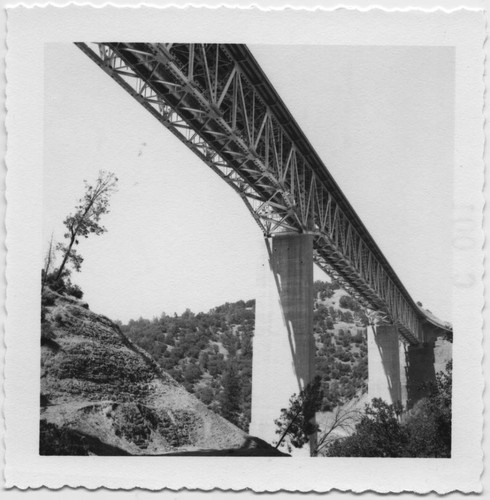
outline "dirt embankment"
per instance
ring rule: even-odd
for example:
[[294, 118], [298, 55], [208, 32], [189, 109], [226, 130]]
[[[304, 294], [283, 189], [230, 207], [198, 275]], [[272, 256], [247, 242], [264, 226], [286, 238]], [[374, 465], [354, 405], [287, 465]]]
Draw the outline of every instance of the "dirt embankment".
[[190, 453], [213, 454], [213, 450], [221, 450], [218, 454], [245, 455], [275, 455], [280, 453], [261, 440], [249, 436], [232, 424], [210, 410], [161, 369], [148, 353], [136, 346], [124, 336], [117, 325], [105, 317], [91, 312], [86, 304], [75, 299], [57, 294], [48, 289], [44, 292], [41, 343], [41, 454], [106, 455], [150, 455]]

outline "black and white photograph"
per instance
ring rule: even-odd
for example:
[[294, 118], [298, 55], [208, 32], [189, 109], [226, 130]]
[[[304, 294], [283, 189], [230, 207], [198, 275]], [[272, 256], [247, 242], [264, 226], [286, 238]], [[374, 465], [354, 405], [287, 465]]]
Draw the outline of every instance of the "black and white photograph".
[[[312, 35], [288, 31], [293, 13], [240, 12], [247, 29], [219, 35], [205, 36], [202, 28], [215, 12], [160, 10], [156, 15], [173, 28], [124, 34], [84, 22], [71, 36], [45, 36], [39, 49], [40, 102], [34, 118], [36, 174], [27, 181], [35, 194], [26, 210], [35, 214], [34, 244], [24, 244], [31, 257], [25, 272], [33, 284], [28, 296], [38, 314], [29, 314], [31, 359], [37, 356], [39, 369], [30, 375], [29, 449], [36, 462], [66, 467], [87, 462], [120, 468], [120, 487], [131, 487], [123, 470], [158, 461], [175, 469], [199, 456], [203, 474], [222, 456], [231, 470], [248, 457], [241, 485], [248, 485], [246, 476], [266, 464], [291, 476], [297, 466], [317, 471], [359, 460], [363, 470], [352, 490], [445, 492], [444, 477], [452, 476], [465, 492], [475, 488], [465, 450], [474, 447], [472, 463], [478, 463], [481, 346], [482, 270], [481, 255], [482, 165], [476, 106], [460, 96], [479, 86], [476, 41], [442, 43], [438, 32], [459, 33], [455, 26], [481, 26], [477, 12], [423, 18], [435, 26], [433, 41], [425, 30], [413, 44], [406, 39], [419, 32], [417, 16], [365, 12], [361, 21], [386, 28], [387, 37], [348, 35], [361, 13], [342, 12], [324, 22], [337, 25], [340, 34], [321, 39], [323, 17], [302, 16]], [[394, 487], [381, 471], [400, 470], [399, 464], [434, 477], [434, 483], [405, 479]], [[284, 488], [324, 491], [349, 484], [342, 474], [318, 486], [289, 477]], [[252, 23], [270, 23], [281, 36], [252, 36]], [[463, 393], [473, 400], [467, 421], [473, 432], [464, 443]], [[11, 247], [24, 263], [18, 219]], [[20, 198], [20, 170], [8, 184], [14, 201]], [[11, 298], [14, 325], [21, 299], [18, 290]], [[231, 18], [224, 8], [215, 14], [219, 27]], [[24, 137], [15, 146], [14, 166], [21, 160]], [[192, 17], [196, 32], [180, 28], [180, 22]], [[462, 71], [460, 51], [475, 56]], [[91, 485], [107, 485], [100, 471]], [[62, 24], [59, 10], [51, 12], [54, 23]], [[230, 485], [221, 473], [214, 486]], [[150, 20], [152, 9], [134, 14]], [[397, 25], [406, 26], [406, 34], [396, 34]], [[24, 26], [20, 13], [13, 27]], [[476, 384], [468, 391], [470, 371]]]
[[[42, 291], [41, 454], [195, 454], [282, 455], [394, 457], [451, 457], [451, 298], [451, 208], [454, 111], [454, 50], [449, 47], [407, 47], [249, 46], [241, 44], [118, 43], [47, 45], [43, 237], [46, 249]], [[311, 142], [270, 80], [276, 81], [311, 137]], [[336, 170], [347, 192], [352, 192], [352, 203], [333, 176]], [[380, 247], [396, 261], [405, 285]], [[263, 279], [257, 283], [257, 266], [263, 265]], [[267, 251], [261, 260], [256, 248], [262, 244]], [[315, 79], [314, 72], [331, 77]], [[438, 185], [436, 194], [426, 185]], [[414, 272], [420, 262], [425, 271]]]

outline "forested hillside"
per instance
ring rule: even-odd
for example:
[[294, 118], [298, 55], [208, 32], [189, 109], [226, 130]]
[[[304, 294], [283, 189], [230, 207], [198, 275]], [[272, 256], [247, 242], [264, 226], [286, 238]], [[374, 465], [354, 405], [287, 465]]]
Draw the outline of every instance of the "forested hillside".
[[[132, 340], [151, 354], [160, 366], [211, 409], [247, 431], [250, 419], [252, 360], [252, 343], [255, 320], [255, 300], [243, 301], [228, 303], [212, 309], [206, 313], [201, 312], [196, 314], [187, 309], [182, 315], [170, 316], [164, 313], [158, 318], [132, 320], [126, 325], [121, 325], [123, 332]], [[365, 317], [358, 303], [335, 283], [316, 281], [315, 285], [314, 332], [316, 343], [316, 372], [321, 376], [324, 395], [322, 410], [328, 411], [337, 405], [350, 399], [367, 388], [367, 349], [365, 327]]]

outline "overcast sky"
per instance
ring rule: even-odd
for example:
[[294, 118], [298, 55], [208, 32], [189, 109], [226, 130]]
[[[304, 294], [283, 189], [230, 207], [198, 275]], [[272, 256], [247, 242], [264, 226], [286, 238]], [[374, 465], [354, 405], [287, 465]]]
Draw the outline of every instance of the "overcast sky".
[[[73, 44], [48, 44], [45, 51], [45, 119], [43, 247], [53, 232], [56, 240], [61, 240], [64, 232], [62, 222], [83, 192], [83, 179], [95, 180], [100, 169], [112, 171], [119, 177], [119, 191], [111, 197], [111, 213], [102, 220], [109, 232], [82, 241], [78, 249], [85, 259], [81, 272], [72, 279], [81, 286], [92, 309], [113, 319], [150, 318], [165, 313], [206, 310], [225, 302], [256, 297], [256, 272], [262, 261], [263, 245], [262, 233], [238, 196], [204, 164]], [[448, 47], [250, 46], [253, 53], [411, 295], [444, 320], [451, 321], [451, 243], [454, 104], [454, 52]]]

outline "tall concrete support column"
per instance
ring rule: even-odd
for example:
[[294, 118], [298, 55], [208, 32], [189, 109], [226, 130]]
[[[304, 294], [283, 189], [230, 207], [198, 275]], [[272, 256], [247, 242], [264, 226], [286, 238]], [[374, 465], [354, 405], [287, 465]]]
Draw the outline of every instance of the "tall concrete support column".
[[290, 396], [297, 394], [312, 380], [314, 372], [313, 301], [313, 267], [312, 236], [305, 234], [277, 234], [266, 242], [267, 251], [259, 280], [259, 294], [256, 305], [256, 315], [253, 354], [252, 411], [250, 433], [269, 442], [276, 440], [274, 420], [279, 418], [282, 408], [288, 407]]
[[407, 408], [408, 404], [408, 374], [407, 369], [408, 344], [403, 341], [399, 338], [399, 347], [400, 369], [400, 376], [401, 396], [400, 401], [405, 409]]
[[434, 342], [428, 342], [415, 346], [409, 346], [407, 353], [407, 379], [408, 401], [408, 407], [411, 408], [418, 401], [429, 394], [430, 385], [435, 383], [436, 379], [434, 348]]
[[405, 382], [406, 378], [405, 373], [405, 355], [403, 346], [399, 338], [396, 327], [389, 325], [368, 326], [368, 391], [369, 399], [376, 398], [380, 398], [390, 404], [399, 402], [405, 406], [407, 397]]

